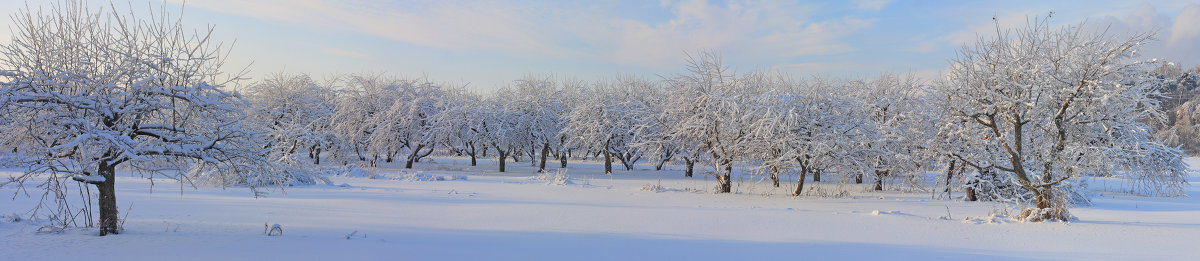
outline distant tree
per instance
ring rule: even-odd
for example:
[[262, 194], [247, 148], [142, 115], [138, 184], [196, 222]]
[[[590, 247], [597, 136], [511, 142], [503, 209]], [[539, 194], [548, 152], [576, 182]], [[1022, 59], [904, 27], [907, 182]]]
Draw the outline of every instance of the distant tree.
[[506, 158], [512, 156], [513, 152], [518, 154], [523, 145], [530, 144], [532, 136], [521, 128], [519, 111], [513, 110], [514, 106], [510, 105], [511, 101], [503, 93], [512, 92], [511, 87], [503, 87], [484, 100], [480, 107], [482, 112], [479, 116], [480, 122], [478, 129], [486, 145], [495, 151], [498, 158], [498, 172], [506, 172]]
[[13, 16], [13, 41], [0, 46], [0, 65], [3, 69], [0, 84], [0, 117], [10, 124], [4, 133], [22, 154], [21, 164], [29, 167], [27, 172], [9, 181], [22, 184], [37, 178], [46, 178], [42, 185], [50, 196], [66, 189], [62, 181], [68, 179], [95, 185], [98, 190], [99, 226], [101, 236], [121, 232], [115, 190], [115, 174], [119, 167], [149, 176], [164, 176], [181, 180], [189, 173], [224, 184], [237, 183], [254, 187], [295, 181], [295, 177], [278, 170], [259, 142], [263, 137], [243, 126], [247, 101], [237, 94], [223, 90], [222, 48], [210, 40], [212, 30], [189, 31], [164, 10], [153, 14], [151, 19], [110, 11], [93, 11], [80, 1], [63, 1], [44, 9], [22, 10]]
[[[563, 90], [553, 76], [541, 76], [530, 74], [518, 81], [506, 92], [498, 93], [505, 98], [505, 109], [516, 113], [514, 121], [518, 135], [525, 136], [521, 139], [528, 143], [519, 145], [526, 149], [531, 160], [530, 165], [534, 166], [540, 162], [539, 171], [544, 171], [548, 157], [553, 146], [558, 146], [562, 141], [563, 129], [567, 124], [567, 105], [562, 103]], [[538, 157], [536, 152], [540, 152], [540, 160], [532, 160]]]
[[1085, 31], [1083, 25], [1056, 29], [1051, 27], [1047, 17], [1031, 20], [1027, 27], [1015, 30], [997, 30], [997, 36], [963, 48], [951, 62], [946, 84], [939, 94], [946, 99], [948, 122], [942, 133], [960, 142], [965, 149], [952, 152], [961, 162], [981, 170], [993, 170], [1011, 175], [1014, 185], [1032, 194], [1034, 207], [1021, 213], [1026, 220], [1061, 220], [1070, 218], [1067, 208], [1074, 187], [1072, 183], [1081, 175], [1114, 174], [1130, 178], [1142, 193], [1161, 195], [1180, 195], [1186, 180], [1183, 154], [1154, 140], [1149, 126], [1141, 121], [1146, 119], [1163, 120], [1155, 97], [1160, 95], [1159, 84], [1147, 73], [1158, 65], [1156, 61], [1134, 61], [1139, 46], [1153, 38], [1151, 34], [1138, 34], [1124, 39], [1101, 32]]
[[476, 166], [480, 151], [485, 147], [482, 132], [485, 113], [482, 109], [482, 99], [479, 95], [469, 92], [464, 88], [446, 88], [445, 93], [444, 106], [445, 110], [435, 116], [432, 129], [435, 140], [450, 148], [470, 157], [472, 166]]
[[334, 89], [314, 82], [307, 74], [288, 74], [280, 72], [248, 87], [247, 97], [251, 102], [250, 119], [267, 127], [266, 133], [271, 139], [268, 146], [280, 153], [287, 155], [305, 152], [314, 164], [320, 164], [321, 153], [332, 146], [337, 136], [331, 131], [330, 118], [336, 110], [337, 95]]

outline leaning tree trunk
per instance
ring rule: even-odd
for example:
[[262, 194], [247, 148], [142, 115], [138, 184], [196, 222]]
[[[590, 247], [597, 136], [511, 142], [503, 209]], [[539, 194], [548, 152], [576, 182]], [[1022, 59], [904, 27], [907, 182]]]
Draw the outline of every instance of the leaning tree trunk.
[[405, 166], [406, 169], [412, 169], [413, 165], [413, 163], [417, 160], [420, 150], [424, 148], [425, 146], [426, 145], [420, 144], [414, 149], [412, 151], [408, 157], [407, 158]]
[[732, 173], [732, 161], [725, 159], [717, 161], [721, 163], [716, 167], [721, 173], [716, 174], [720, 193], [732, 193], [731, 171]]
[[794, 196], [798, 196], [802, 195], [803, 190], [806, 177], [806, 175], [809, 171], [807, 164], [801, 164], [800, 174], [798, 180], [797, 185], [795, 191], [791, 194]]
[[100, 214], [100, 236], [104, 236], [110, 234], [120, 234], [118, 210], [115, 195], [115, 166], [110, 166], [102, 162], [98, 168], [98, 174], [105, 180], [95, 184], [99, 193], [99, 197], [98, 202]]
[[945, 181], [945, 187], [944, 192], [947, 193], [947, 198], [953, 199], [952, 195], [951, 182], [952, 178], [953, 178], [957, 160], [951, 160], [951, 161], [946, 172]]

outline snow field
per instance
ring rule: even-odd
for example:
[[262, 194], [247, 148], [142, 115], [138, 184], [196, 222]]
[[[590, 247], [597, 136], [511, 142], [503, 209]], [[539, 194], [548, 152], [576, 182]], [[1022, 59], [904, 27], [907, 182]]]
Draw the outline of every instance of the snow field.
[[[438, 158], [413, 170], [381, 169], [375, 179], [360, 177], [332, 177], [336, 185], [279, 188], [264, 198], [255, 198], [245, 187], [180, 189], [178, 183], [158, 181], [152, 191], [149, 179], [118, 177], [118, 202], [127, 218], [124, 234], [97, 238], [94, 229], [77, 229], [60, 233], [36, 234], [37, 225], [25, 221], [0, 223], [0, 260], [59, 260], [87, 258], [106, 260], [523, 260], [747, 260], [783, 258], [924, 260], [931, 259], [1006, 260], [1019, 259], [1120, 260], [1134, 259], [1183, 260], [1200, 258], [1194, 242], [1200, 242], [1200, 192], [1189, 186], [1189, 198], [1149, 198], [1102, 192], [1093, 199], [1095, 205], [1072, 208], [1079, 221], [1067, 223], [1020, 223], [990, 215], [1008, 208], [994, 203], [931, 199], [930, 193], [868, 192], [866, 186], [844, 185], [848, 197], [786, 196], [793, 184], [772, 190], [769, 182], [743, 176], [735, 194], [712, 194], [715, 183], [711, 177], [684, 178], [679, 170], [651, 171], [649, 165], [604, 176], [597, 163], [572, 162], [567, 184], [536, 178], [526, 161], [510, 165], [508, 173], [494, 173], [494, 159], [471, 168], [459, 159]], [[38, 201], [21, 195], [0, 205], [0, 213], [24, 213]], [[283, 236], [265, 236], [264, 224], [281, 224]], [[0, 188], [0, 193], [11, 195], [18, 191], [11, 185]], [[836, 184], [814, 183], [822, 189], [836, 190]], [[411, 179], [414, 174], [450, 179]], [[645, 188], [660, 185], [661, 193]]]

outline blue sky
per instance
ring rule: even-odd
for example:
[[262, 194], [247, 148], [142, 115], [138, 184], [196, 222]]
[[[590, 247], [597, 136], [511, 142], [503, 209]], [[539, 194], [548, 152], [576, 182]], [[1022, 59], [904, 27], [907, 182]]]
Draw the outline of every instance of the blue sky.
[[[1143, 48], [1143, 55], [1178, 61], [1188, 68], [1200, 62], [1200, 1], [899, 1], [877, 0], [843, 1], [555, 1], [386, 1], [340, 0], [187, 0], [183, 19], [193, 27], [216, 25], [216, 39], [235, 44], [226, 70], [235, 71], [248, 65], [253, 79], [279, 71], [311, 73], [315, 78], [338, 73], [383, 72], [460, 84], [468, 83], [475, 90], [490, 90], [530, 73], [548, 74], [589, 80], [621, 74], [663, 75], [682, 71], [686, 52], [714, 50], [723, 54], [725, 62], [740, 71], [760, 69], [776, 70], [800, 76], [860, 77], [886, 72], [913, 73], [922, 77], [935, 77], [962, 45], [973, 42], [977, 35], [994, 33], [993, 15], [1004, 28], [1023, 26], [1027, 18], [1055, 12], [1052, 24], [1074, 25], [1086, 20], [1093, 26], [1111, 26], [1110, 32], [1123, 33], [1158, 29], [1160, 40]], [[3, 1], [0, 12], [12, 13], [25, 5], [19, 1]], [[128, 3], [118, 1], [118, 9], [145, 9], [146, 1]], [[0, 41], [7, 42], [9, 21], [4, 20]], [[176, 11], [182, 0], [166, 0], [168, 7]], [[31, 0], [31, 7], [47, 3]]]

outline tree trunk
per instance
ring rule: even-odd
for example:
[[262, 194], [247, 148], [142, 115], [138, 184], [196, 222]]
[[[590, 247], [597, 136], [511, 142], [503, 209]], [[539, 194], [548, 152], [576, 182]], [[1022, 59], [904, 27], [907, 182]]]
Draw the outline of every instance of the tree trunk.
[[471, 165], [469, 166], [476, 166], [476, 151], [475, 147], [473, 143], [469, 142], [465, 144], [463, 152], [469, 156], [471, 160]]
[[410, 155], [407, 158], [405, 166], [406, 169], [412, 169], [413, 165], [413, 163], [418, 159], [419, 151], [425, 147], [425, 144], [421, 144], [411, 151]]
[[809, 171], [807, 164], [801, 164], [801, 168], [800, 173], [795, 191], [791, 194], [794, 196], [798, 196], [802, 195], [803, 187], [804, 189], [804, 184], [806, 177], [806, 175]]
[[1050, 196], [1050, 188], [1048, 187], [1038, 189], [1034, 189], [1036, 202], [1037, 202], [1037, 209], [1047, 209], [1052, 207], [1052, 204]]
[[813, 174], [813, 181], [816, 182], [820, 182], [821, 180], [821, 176], [822, 170], [820, 169], [814, 169]]
[[550, 148], [549, 143], [544, 143], [543, 146], [541, 153], [541, 160], [539, 168], [539, 171], [544, 171], [546, 167], [546, 161], [548, 157], [548, 153]]
[[611, 174], [612, 172], [612, 157], [610, 152], [605, 148], [603, 153], [604, 155], [604, 164], [605, 174]]
[[567, 168], [568, 159], [569, 151], [560, 151], [560, 168]]
[[951, 183], [954, 173], [957, 161], [958, 160], [951, 160], [951, 161], [946, 172], [945, 183], [945, 187], [944, 191], [947, 195], [948, 198], [953, 199], [952, 194]]
[[634, 164], [634, 160], [636, 159], [630, 159], [633, 157], [627, 153], [620, 153], [618, 154], [617, 155], [617, 159], [621, 161], [621, 164], [625, 167], [626, 171], [628, 171], [632, 170], [632, 164]]
[[863, 182], [863, 174], [864, 173], [860, 172], [855, 176], [855, 183], [858, 184], [862, 184]]
[[528, 152], [528, 154], [530, 161], [530, 166], [533, 167], [537, 166], [537, 161], [535, 161], [536, 153], [536, 149], [534, 146], [530, 146], [530, 148]]
[[322, 151], [322, 148], [318, 147], [319, 148], [316, 148], [314, 155], [314, 164], [319, 166], [321, 157], [320, 155]]
[[99, 197], [98, 201], [100, 216], [100, 236], [104, 236], [110, 234], [120, 234], [118, 210], [115, 195], [115, 166], [108, 166], [102, 162], [98, 168], [98, 172], [105, 180], [97, 184], [95, 184], [99, 193]]
[[714, 160], [717, 164], [715, 169], [719, 172], [716, 175], [717, 180], [719, 189], [719, 193], [731, 193], [732, 189], [731, 179], [732, 161], [727, 159], [723, 159], [719, 160]]
[[969, 201], [977, 201], [978, 199], [975, 189], [972, 187], [966, 187], [965, 190], [966, 196], [966, 200]]
[[506, 164], [505, 160], [507, 156], [505, 152], [501, 150], [497, 150], [497, 153], [499, 157], [499, 172], [505, 172]]
[[684, 158], [685, 162], [685, 177], [693, 177], [694, 169], [694, 160], [691, 158], [686, 157]]
[[876, 175], [874, 191], [881, 191], [882, 189], [882, 185], [883, 177], [888, 175], [888, 174], [890, 170], [885, 169], [881, 170], [877, 170], [875, 171]]
[[772, 180], [773, 184], [774, 187], [778, 187], [780, 186], [779, 181], [779, 168], [775, 167], [771, 167], [769, 168], [770, 174], [770, 176]]

